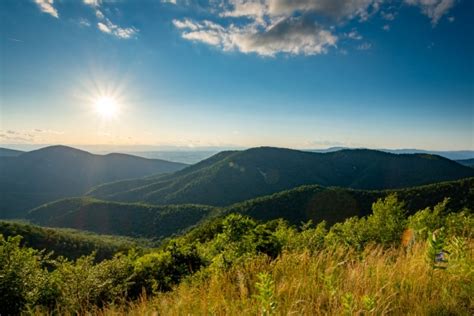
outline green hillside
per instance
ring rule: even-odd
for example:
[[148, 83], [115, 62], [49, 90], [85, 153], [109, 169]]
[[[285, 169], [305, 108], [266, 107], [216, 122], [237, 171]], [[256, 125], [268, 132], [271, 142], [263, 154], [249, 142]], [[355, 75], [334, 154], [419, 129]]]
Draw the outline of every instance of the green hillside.
[[332, 187], [328, 188], [316, 185], [304, 186], [235, 204], [225, 208], [199, 205], [177, 205], [155, 206], [137, 203], [124, 203], [103, 201], [90, 198], [76, 198], [66, 199], [47, 204], [33, 210], [28, 214], [28, 219], [40, 225], [81, 229], [102, 233], [155, 238], [166, 237], [195, 225], [208, 218], [231, 213], [241, 213], [260, 220], [270, 220], [282, 218], [294, 224], [308, 221], [319, 222], [324, 220], [332, 224], [355, 215], [362, 216], [367, 214], [376, 200], [395, 192], [400, 199], [406, 203], [407, 210], [411, 212], [433, 206], [447, 197], [451, 198], [447, 207], [451, 209], [474, 208], [474, 177], [469, 179], [440, 183], [405, 189], [380, 191], [358, 190]]
[[474, 209], [474, 177], [462, 180], [445, 182], [404, 189], [376, 191], [357, 190], [333, 187], [327, 188], [315, 185], [303, 186], [293, 189], [235, 204], [225, 209], [225, 213], [241, 213], [262, 220], [269, 220], [283, 218], [296, 225], [304, 221], [311, 220], [316, 223], [324, 220], [332, 224], [352, 216], [364, 216], [369, 214], [372, 204], [377, 200], [395, 192], [399, 199], [405, 202], [409, 213], [435, 205], [441, 202], [446, 198], [450, 198], [447, 208], [456, 210], [464, 208]]
[[282, 191], [304, 185], [313, 184], [361, 189], [395, 189], [458, 179], [474, 176], [474, 170], [442, 157], [424, 154], [393, 154], [371, 150], [344, 150], [326, 153], [315, 153], [279, 148], [262, 147], [249, 149], [244, 151], [222, 152], [202, 162], [170, 175], [153, 180], [135, 180], [103, 185], [93, 189], [87, 194], [101, 199], [132, 202], [137, 201], [153, 204], [170, 204], [193, 203], [220, 206], [224, 206], [249, 199]]
[[0, 157], [0, 218], [20, 218], [24, 216], [27, 210], [47, 202], [66, 197], [82, 195], [92, 187], [102, 183], [123, 179], [140, 177], [177, 171], [185, 167], [184, 164], [120, 154], [96, 155], [80, 150], [63, 146], [52, 146], [21, 154], [16, 157]]
[[159, 238], [172, 235], [192, 226], [200, 221], [213, 215], [216, 211], [215, 207], [196, 205], [178, 205], [156, 206], [137, 203], [121, 203], [98, 200], [84, 197], [64, 199], [41, 206], [29, 212], [27, 218], [36, 224], [53, 227], [66, 227], [96, 232], [103, 234], [109, 234], [151, 238]]
[[0, 234], [6, 238], [10, 236], [22, 236], [22, 245], [40, 250], [44, 249], [48, 252], [53, 251], [55, 256], [63, 256], [69, 259], [76, 259], [82, 256], [91, 254], [92, 252], [96, 252], [96, 260], [99, 261], [112, 258], [117, 252], [126, 252], [130, 249], [138, 247], [152, 246], [151, 242], [145, 240], [141, 240], [125, 237], [98, 235], [92, 233], [70, 229], [48, 228], [38, 226], [27, 223], [4, 221], [0, 221]]

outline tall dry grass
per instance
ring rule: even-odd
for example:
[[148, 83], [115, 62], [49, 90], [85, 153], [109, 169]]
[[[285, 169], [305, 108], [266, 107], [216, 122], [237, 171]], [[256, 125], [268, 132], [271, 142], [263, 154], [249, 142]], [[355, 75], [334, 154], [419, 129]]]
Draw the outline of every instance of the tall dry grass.
[[196, 275], [176, 287], [173, 291], [126, 305], [111, 306], [96, 313], [104, 315], [263, 315], [262, 298], [256, 287], [260, 273], [267, 272], [274, 282], [271, 289], [274, 308], [266, 314], [286, 315], [474, 315], [474, 301], [473, 241], [469, 241], [467, 253], [462, 259], [451, 258], [446, 269], [434, 269], [426, 260], [427, 243], [417, 243], [408, 252], [403, 248], [385, 250], [378, 246], [367, 247], [363, 252], [355, 252], [342, 247], [312, 254], [307, 251], [296, 253], [285, 252], [278, 259], [271, 261], [265, 257], [257, 257], [234, 267], [230, 270]]

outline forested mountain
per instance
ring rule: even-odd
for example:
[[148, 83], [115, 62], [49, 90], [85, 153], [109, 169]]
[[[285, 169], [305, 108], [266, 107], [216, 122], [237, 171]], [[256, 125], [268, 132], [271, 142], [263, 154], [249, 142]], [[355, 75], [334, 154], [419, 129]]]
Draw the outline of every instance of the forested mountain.
[[224, 208], [199, 205], [172, 205], [156, 206], [134, 203], [107, 202], [89, 198], [76, 198], [66, 199], [44, 205], [31, 211], [28, 216], [28, 220], [41, 225], [82, 229], [100, 233], [147, 237], [152, 238], [165, 237], [184, 230], [207, 219], [231, 213], [238, 213], [262, 220], [270, 220], [282, 218], [296, 225], [309, 220], [316, 222], [324, 220], [332, 224], [352, 216], [369, 214], [372, 205], [376, 200], [395, 192], [401, 201], [405, 201], [407, 210], [413, 212], [437, 204], [447, 197], [451, 198], [447, 208], [458, 210], [466, 207], [474, 210], [474, 177], [469, 179], [440, 183], [405, 189], [378, 191], [358, 190], [343, 188], [327, 188], [317, 185], [309, 185], [246, 201]]
[[458, 163], [465, 166], [469, 167], [474, 168], [474, 158], [470, 159], [467, 159], [457, 160]]
[[94, 186], [106, 182], [129, 178], [134, 178], [177, 171], [185, 167], [187, 165], [161, 160], [144, 158], [121, 154], [95, 155], [85, 151], [63, 146], [52, 146], [29, 152], [24, 153], [16, 157], [0, 157], [0, 218], [22, 217], [27, 210], [46, 202], [65, 197], [81, 195]]
[[474, 209], [474, 178], [460, 180], [445, 182], [409, 188], [403, 189], [377, 191], [379, 190], [358, 190], [333, 187], [327, 188], [316, 185], [308, 185], [235, 204], [225, 209], [224, 213], [239, 213], [261, 220], [270, 220], [282, 218], [294, 224], [298, 224], [304, 221], [311, 220], [316, 223], [324, 220], [331, 224], [345, 219], [352, 216], [364, 216], [370, 213], [372, 203], [393, 193], [406, 204], [406, 210], [410, 213], [441, 203], [446, 198], [450, 198], [447, 209], [458, 210], [465, 208]]
[[28, 247], [49, 252], [54, 251], [53, 256], [63, 256], [69, 259], [76, 259], [81, 256], [90, 254], [96, 251], [96, 260], [110, 259], [118, 252], [126, 252], [132, 248], [143, 247], [147, 247], [153, 245], [149, 241], [134, 239], [126, 237], [99, 235], [89, 232], [79, 231], [71, 229], [53, 228], [42, 227], [26, 223], [18, 222], [0, 221], [0, 234], [5, 238], [18, 235], [22, 236], [21, 244]]
[[193, 205], [174, 205], [158, 206], [135, 203], [121, 203], [104, 201], [83, 197], [81, 198], [69, 198], [47, 204], [30, 211], [27, 218], [37, 224], [54, 227], [66, 227], [91, 231], [104, 234], [124, 235], [138, 237], [156, 238], [165, 237], [181, 231], [216, 213], [217, 209], [211, 206]]
[[334, 186], [358, 189], [395, 189], [464, 178], [474, 176], [474, 170], [442, 157], [423, 154], [393, 154], [371, 150], [344, 150], [326, 153], [315, 153], [279, 148], [261, 147], [240, 151], [222, 152], [208, 159], [173, 174], [150, 180], [134, 180], [102, 185], [91, 190], [90, 195], [101, 199], [121, 201], [141, 201], [153, 204], [170, 204], [193, 203], [222, 206], [308, 184], [316, 184], [324, 186]]

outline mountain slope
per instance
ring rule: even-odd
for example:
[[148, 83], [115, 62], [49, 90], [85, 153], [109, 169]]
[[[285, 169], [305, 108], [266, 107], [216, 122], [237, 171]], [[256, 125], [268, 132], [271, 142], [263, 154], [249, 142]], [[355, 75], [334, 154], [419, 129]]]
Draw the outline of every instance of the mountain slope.
[[324, 186], [334, 186], [358, 189], [391, 189], [415, 186], [443, 181], [454, 180], [474, 176], [474, 170], [442, 157], [422, 154], [404, 154], [398, 155], [372, 150], [344, 150], [327, 153], [315, 153], [279, 148], [262, 147], [241, 151], [222, 152], [206, 160], [175, 173], [152, 180], [134, 180], [102, 185], [87, 194], [101, 199], [123, 201], [141, 201], [153, 204], [168, 204], [193, 203], [222, 206], [308, 184], [318, 184]]
[[235, 204], [225, 208], [218, 208], [200, 205], [155, 206], [133, 203], [122, 203], [102, 201], [88, 198], [65, 199], [42, 206], [30, 212], [28, 218], [35, 223], [48, 226], [65, 227], [88, 230], [101, 233], [149, 237], [165, 237], [186, 229], [208, 219], [232, 213], [240, 213], [262, 220], [270, 220], [282, 218], [296, 225], [309, 220], [316, 222], [324, 220], [330, 223], [341, 221], [349, 217], [366, 215], [370, 213], [372, 202], [395, 192], [401, 200], [405, 201], [407, 210], [411, 213], [437, 204], [447, 197], [451, 198], [448, 208], [458, 210], [466, 207], [474, 210], [474, 177], [469, 179], [439, 183], [406, 189], [379, 191], [358, 190], [342, 188], [327, 188], [316, 185], [308, 185]]
[[194, 225], [203, 219], [213, 215], [216, 211], [215, 207], [196, 205], [157, 206], [134, 203], [121, 203], [104, 201], [83, 197], [65, 199], [43, 205], [29, 212], [27, 218], [35, 224], [53, 227], [65, 227], [91, 231], [103, 234], [110, 234], [152, 238], [166, 237]]
[[431, 207], [449, 197], [448, 209], [457, 210], [468, 208], [474, 211], [474, 178], [460, 180], [445, 182], [403, 189], [378, 191], [360, 190], [333, 187], [327, 188], [316, 185], [308, 185], [235, 204], [225, 209], [224, 214], [239, 213], [247, 215], [260, 220], [268, 220], [283, 218], [294, 224], [298, 224], [304, 221], [311, 220], [316, 223], [324, 220], [332, 224], [352, 216], [364, 216], [370, 214], [372, 203], [390, 194], [395, 193], [401, 201], [406, 202], [406, 209], [410, 214], [427, 207]]
[[16, 157], [20, 155], [25, 152], [18, 150], [16, 150], [5, 148], [0, 147], [0, 157]]
[[79, 231], [71, 229], [47, 228], [25, 223], [4, 221], [0, 221], [0, 234], [5, 237], [21, 235], [23, 245], [48, 252], [53, 251], [55, 256], [63, 256], [72, 260], [84, 255], [88, 255], [95, 251], [97, 261], [111, 258], [118, 252], [125, 252], [130, 249], [144, 246], [153, 245], [149, 242], [125, 237], [98, 235], [89, 232]]
[[25, 211], [46, 202], [69, 196], [76, 196], [84, 193], [93, 186], [106, 182], [129, 178], [136, 178], [156, 174], [173, 172], [185, 168], [184, 164], [120, 154], [96, 155], [80, 150], [63, 146], [53, 146], [21, 154], [17, 157], [0, 157], [0, 217], [21, 217]]

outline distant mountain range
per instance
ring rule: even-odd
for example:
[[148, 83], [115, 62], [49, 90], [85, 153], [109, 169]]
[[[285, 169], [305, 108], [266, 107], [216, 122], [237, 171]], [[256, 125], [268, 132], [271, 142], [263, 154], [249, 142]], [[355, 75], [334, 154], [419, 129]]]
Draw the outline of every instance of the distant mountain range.
[[455, 161], [462, 165], [469, 167], [474, 168], [474, 158], [472, 159], [467, 159], [457, 160]]
[[439, 183], [406, 189], [379, 191], [356, 190], [344, 188], [328, 188], [317, 185], [303, 186], [242, 202], [226, 207], [216, 207], [200, 205], [170, 205], [156, 206], [139, 203], [123, 203], [104, 201], [85, 197], [64, 199], [41, 206], [29, 212], [27, 219], [37, 224], [56, 227], [67, 227], [91, 231], [104, 234], [112, 234], [152, 238], [166, 237], [186, 230], [204, 221], [234, 213], [248, 215], [260, 220], [270, 220], [282, 218], [296, 225], [311, 220], [316, 223], [325, 220], [331, 224], [353, 216], [363, 216], [371, 213], [371, 203], [392, 193], [396, 193], [399, 199], [405, 202], [407, 211], [413, 213], [418, 210], [433, 206], [449, 197], [448, 209], [455, 211], [465, 208], [474, 209], [474, 178]]
[[[414, 149], [377, 149], [377, 150], [395, 154], [425, 154], [436, 155], [447, 158], [453, 160], [461, 160], [474, 158], [474, 150], [469, 150], [447, 151], [426, 150]], [[333, 147], [325, 149], [319, 149], [307, 150], [313, 152], [317, 152], [324, 153], [337, 151], [347, 149], [367, 149], [365, 148], [358, 148], [336, 147]]]
[[16, 157], [24, 153], [24, 151], [16, 150], [5, 148], [0, 147], [0, 157]]
[[156, 159], [150, 159], [122, 154], [95, 155], [85, 151], [63, 146], [53, 146], [23, 153], [2, 149], [3, 157], [0, 157], [0, 218], [19, 217], [28, 210], [43, 203], [65, 197], [82, 195], [92, 187], [102, 183], [120, 180], [174, 172], [182, 169], [188, 165]]
[[137, 180], [128, 180], [97, 186], [87, 194], [100, 199], [119, 201], [134, 202], [140, 201], [152, 204], [173, 204], [192, 203], [222, 206], [308, 184], [316, 184], [324, 186], [334, 186], [358, 189], [391, 189], [402, 188], [470, 177], [474, 176], [474, 170], [442, 157], [428, 154], [393, 154], [368, 149], [342, 150], [325, 153], [318, 153], [270, 147], [261, 147], [240, 151], [232, 151], [222, 152], [173, 174], [152, 178]]

